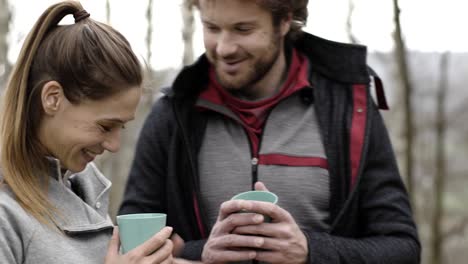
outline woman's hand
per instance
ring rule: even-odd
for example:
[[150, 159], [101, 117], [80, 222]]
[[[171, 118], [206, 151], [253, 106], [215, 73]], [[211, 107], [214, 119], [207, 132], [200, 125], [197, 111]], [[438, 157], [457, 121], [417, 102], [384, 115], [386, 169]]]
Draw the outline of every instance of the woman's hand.
[[169, 238], [172, 232], [172, 227], [166, 227], [152, 237], [147, 241], [141, 245], [123, 255], [119, 254], [120, 241], [119, 237], [118, 229], [117, 225], [114, 229], [105, 261], [105, 264], [134, 264], [138, 263], [153, 264], [169, 264], [173, 262], [172, 252], [173, 248], [173, 243]]

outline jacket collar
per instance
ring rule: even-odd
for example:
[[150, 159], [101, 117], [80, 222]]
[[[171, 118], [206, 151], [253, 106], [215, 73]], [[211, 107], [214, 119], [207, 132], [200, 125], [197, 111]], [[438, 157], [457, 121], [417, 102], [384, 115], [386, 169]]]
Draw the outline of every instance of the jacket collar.
[[73, 174], [68, 172], [69, 178], [62, 183], [60, 179], [64, 179], [64, 175], [61, 175], [59, 159], [48, 158], [51, 162], [51, 171], [57, 173], [49, 179], [48, 196], [49, 200], [58, 210], [55, 221], [59, 229], [67, 233], [94, 232], [113, 227], [113, 223], [108, 216], [108, 211], [109, 203], [108, 198], [111, 185], [110, 181], [106, 179], [93, 163], [89, 163], [83, 171]]
[[309, 59], [312, 70], [324, 75], [330, 79], [345, 83], [354, 84], [366, 84], [370, 81], [367, 63], [367, 47], [360, 45], [343, 43], [327, 40], [305, 32], [293, 45], [299, 50], [303, 52]]
[[[287, 53], [291, 46], [296, 48], [308, 58], [310, 63], [310, 69], [331, 79], [340, 82], [354, 84], [367, 84], [370, 80], [366, 61], [367, 49], [365, 46], [335, 42], [318, 37], [305, 32], [293, 43], [286, 43]], [[194, 99], [206, 87], [209, 80], [208, 71], [210, 64], [205, 54], [202, 54], [194, 64], [184, 67], [173, 82], [172, 89], [166, 89], [162, 91], [172, 97]]]

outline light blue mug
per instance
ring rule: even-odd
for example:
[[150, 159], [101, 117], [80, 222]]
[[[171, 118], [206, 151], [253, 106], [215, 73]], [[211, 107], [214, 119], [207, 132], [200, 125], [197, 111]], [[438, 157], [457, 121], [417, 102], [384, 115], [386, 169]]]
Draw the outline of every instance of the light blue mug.
[[269, 202], [275, 204], [277, 203], [278, 199], [277, 195], [271, 192], [267, 191], [248, 191], [237, 194], [230, 199], [232, 200], [252, 200], [256, 201]]
[[[275, 194], [271, 192], [267, 191], [259, 191], [253, 190], [255, 191], [249, 191], [240, 193], [232, 197], [231, 200], [249, 200], [254, 201], [269, 202], [275, 204], [277, 204], [278, 200], [278, 196]], [[271, 218], [269, 216], [265, 215], [264, 216], [264, 221], [267, 222], [271, 222]]]
[[119, 233], [121, 244], [122, 249], [122, 253], [126, 253], [140, 245], [146, 241], [159, 231], [166, 226], [166, 214], [160, 213], [143, 213], [141, 214], [133, 214], [121, 215], [117, 216], [117, 223], [119, 227]]

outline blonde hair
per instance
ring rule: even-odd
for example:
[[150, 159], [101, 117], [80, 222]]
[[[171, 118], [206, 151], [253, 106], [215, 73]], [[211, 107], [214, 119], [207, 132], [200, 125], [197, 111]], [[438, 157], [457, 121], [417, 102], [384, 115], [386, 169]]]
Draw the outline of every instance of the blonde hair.
[[[118, 32], [111, 27], [88, 18], [81, 4], [76, 1], [65, 1], [50, 6], [39, 18], [27, 36], [9, 79], [3, 99], [0, 130], [0, 164], [4, 183], [12, 190], [19, 204], [29, 213], [39, 221], [46, 224], [52, 224], [57, 211], [47, 198], [47, 186], [50, 173], [50, 165], [45, 156], [46, 152], [38, 138], [38, 127], [42, 119], [43, 111], [40, 95], [44, 84], [49, 81], [54, 80], [60, 83], [68, 100], [77, 104], [84, 99], [99, 100], [135, 86], [140, 87], [142, 82], [142, 69], [127, 40]], [[71, 25], [57, 25], [65, 16], [74, 14], [76, 22]]]

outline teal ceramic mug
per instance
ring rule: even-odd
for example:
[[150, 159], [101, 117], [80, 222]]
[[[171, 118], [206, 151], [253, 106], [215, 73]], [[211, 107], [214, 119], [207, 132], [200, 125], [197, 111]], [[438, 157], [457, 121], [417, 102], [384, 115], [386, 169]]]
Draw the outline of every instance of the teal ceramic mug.
[[[278, 202], [278, 196], [275, 194], [271, 192], [267, 191], [246, 191], [248, 192], [243, 192], [236, 195], [231, 198], [231, 200], [249, 200], [254, 201], [269, 202], [275, 204]], [[265, 215], [264, 216], [265, 222], [271, 222], [271, 218], [269, 216]]]
[[119, 227], [119, 233], [121, 244], [122, 249], [122, 253], [126, 253], [140, 245], [146, 241], [159, 231], [166, 226], [166, 214], [158, 213], [143, 213], [141, 214], [133, 214], [121, 215], [117, 216], [117, 223]]

